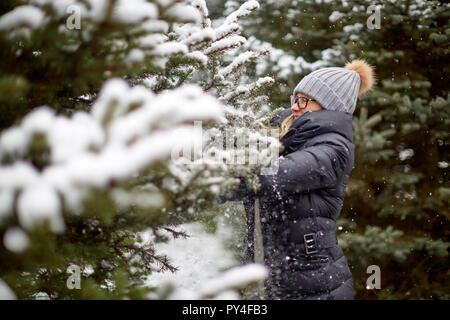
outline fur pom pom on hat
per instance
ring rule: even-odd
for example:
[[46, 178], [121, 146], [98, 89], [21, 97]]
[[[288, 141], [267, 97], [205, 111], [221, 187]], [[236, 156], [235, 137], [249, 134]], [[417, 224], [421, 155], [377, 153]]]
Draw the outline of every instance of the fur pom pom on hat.
[[345, 112], [353, 114], [355, 109], [358, 97], [372, 88], [375, 83], [375, 77], [373, 67], [363, 60], [354, 60], [347, 63], [344, 68], [336, 67], [323, 68], [315, 71], [304, 77], [298, 84], [294, 90], [293, 95], [300, 93], [306, 94], [314, 99], [325, 109]]
[[375, 80], [373, 68], [367, 62], [363, 60], [354, 60], [345, 64], [345, 69], [350, 70], [357, 72], [360, 77], [360, 86], [358, 96], [360, 96], [364, 93], [368, 91], [374, 86]]

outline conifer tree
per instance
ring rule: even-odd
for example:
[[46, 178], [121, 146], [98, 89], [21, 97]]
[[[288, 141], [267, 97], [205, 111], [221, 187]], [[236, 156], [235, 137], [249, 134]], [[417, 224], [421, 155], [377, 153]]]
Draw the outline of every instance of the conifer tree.
[[[263, 77], [252, 82], [244, 75], [246, 65], [264, 55], [266, 51], [247, 51], [238, 55], [236, 50], [247, 42], [240, 34], [239, 19], [257, 9], [258, 1], [248, 1], [214, 27], [209, 17], [205, 1], [155, 0], [118, 0], [60, 1], [5, 1], [0, 8], [0, 104], [2, 108], [0, 129], [0, 292], [19, 298], [82, 299], [115, 298], [146, 298], [151, 290], [154, 298], [166, 298], [175, 288], [148, 288], [143, 286], [144, 279], [153, 272], [176, 269], [165, 256], [157, 253], [153, 244], [171, 237], [187, 236], [175, 229], [177, 224], [203, 217], [220, 192], [234, 186], [238, 181], [233, 177], [257, 170], [269, 152], [278, 146], [276, 139], [256, 131], [258, 124], [269, 112], [263, 88], [273, 83], [273, 79]], [[253, 166], [243, 163], [228, 167], [218, 160], [241, 153], [250, 142], [231, 150], [223, 150], [213, 139], [223, 131], [249, 123], [239, 134], [247, 134], [268, 144], [252, 152], [261, 158]], [[212, 283], [197, 294], [199, 298], [212, 298], [223, 292], [265, 278], [265, 272], [262, 268], [242, 269], [245, 274], [239, 282]], [[173, 151], [188, 148], [203, 142], [200, 161], [190, 163], [173, 156]], [[203, 121], [204, 129], [211, 129], [211, 135], [204, 137], [196, 135], [195, 121]], [[81, 274], [81, 289], [75, 290], [69, 272], [76, 272], [77, 267]], [[153, 237], [151, 243], [144, 243], [141, 234], [151, 230]]]

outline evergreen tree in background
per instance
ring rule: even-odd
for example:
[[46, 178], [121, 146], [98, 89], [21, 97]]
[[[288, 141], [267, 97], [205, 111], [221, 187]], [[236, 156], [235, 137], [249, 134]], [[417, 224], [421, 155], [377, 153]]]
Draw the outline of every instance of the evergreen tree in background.
[[[277, 139], [255, 130], [272, 115], [263, 91], [274, 81], [269, 76], [249, 81], [245, 74], [246, 65], [268, 53], [265, 51], [238, 51], [247, 41], [240, 33], [239, 19], [259, 8], [256, 1], [248, 1], [213, 26], [204, 0], [185, 1], [175, 0], [143, 0], [35, 1], [3, 1], [0, 7], [0, 130], [0, 293], [19, 298], [82, 299], [166, 298], [177, 288], [149, 288], [144, 286], [145, 278], [154, 272], [176, 269], [165, 256], [155, 251], [155, 243], [187, 234], [176, 230], [175, 225], [193, 220], [212, 219], [207, 209], [214, 208], [217, 195], [240, 182], [234, 176], [246, 176], [264, 166], [269, 152], [278, 146]], [[238, 155], [249, 143], [234, 150], [223, 151], [213, 138], [237, 125], [242, 127], [236, 134], [247, 135], [267, 144], [252, 153], [261, 160], [252, 166], [245, 163], [227, 166], [217, 160]], [[194, 293], [197, 298], [214, 298], [222, 292], [264, 279], [265, 269], [242, 269], [245, 274], [235, 274], [241, 281], [212, 286]], [[182, 157], [173, 159], [173, 151], [189, 149], [203, 141], [203, 156], [193, 165]], [[81, 290], [73, 290], [74, 283], [67, 281], [71, 271], [81, 270]], [[203, 121], [203, 129], [212, 129], [210, 137], [197, 136], [193, 121]], [[144, 241], [143, 234], [150, 235], [150, 241]]]
[[[378, 83], [374, 91], [360, 100], [354, 114], [355, 167], [348, 183], [338, 230], [339, 242], [344, 249], [354, 275], [356, 299], [450, 299], [448, 288], [449, 209], [450, 187], [448, 176], [449, 154], [448, 131], [450, 120], [449, 70], [450, 4], [438, 1], [324, 1], [320, 0], [282, 1], [260, 1], [261, 8], [254, 17], [243, 21], [243, 33], [250, 37], [249, 48], [270, 48], [272, 53], [261, 63], [254, 64], [249, 76], [272, 75], [276, 81], [270, 92], [273, 109], [289, 107], [289, 96], [300, 79], [313, 70], [329, 66], [340, 66], [355, 58], [363, 58], [375, 67]], [[368, 265], [378, 265], [381, 270], [381, 290], [366, 290], [367, 269]], [[372, 4], [380, 9], [379, 29], [367, 27], [377, 22]], [[224, 5], [226, 12], [233, 10], [243, 1], [228, 1]]]

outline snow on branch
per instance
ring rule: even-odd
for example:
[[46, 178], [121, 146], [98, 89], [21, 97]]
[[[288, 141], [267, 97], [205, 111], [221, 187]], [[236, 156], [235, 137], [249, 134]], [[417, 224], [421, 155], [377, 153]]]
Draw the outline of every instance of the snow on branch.
[[103, 22], [107, 17], [109, 12], [111, 12], [111, 22], [126, 24], [136, 24], [145, 20], [158, 18], [159, 12], [158, 7], [153, 3], [143, 0], [119, 0], [115, 1], [97, 0], [90, 0], [86, 1], [78, 0], [56, 1], [52, 0], [31, 0], [30, 2], [39, 7], [51, 6], [55, 13], [57, 18], [61, 18], [66, 16], [69, 8], [77, 8], [79, 11], [81, 19], [99, 22]]
[[240, 27], [239, 24], [235, 23], [230, 23], [232, 24], [223, 24], [218, 27], [215, 29], [216, 35], [216, 40], [220, 40], [234, 33], [238, 33], [240, 31]]
[[16, 300], [17, 298], [15, 294], [4, 281], [0, 278], [0, 300]]
[[161, 44], [152, 50], [152, 54], [165, 57], [174, 55], [179, 54], [187, 54], [188, 50], [187, 46], [184, 44], [180, 43], [176, 41], [170, 41]]
[[202, 19], [202, 15], [200, 11], [192, 6], [181, 3], [177, 3], [164, 11], [164, 16], [170, 19], [174, 19], [174, 21], [186, 23], [201, 23]]
[[185, 44], [189, 47], [192, 47], [206, 41], [214, 41], [216, 36], [216, 35], [213, 29], [209, 28], [206, 28], [198, 32], [196, 32], [192, 34], [186, 39], [181, 42]]
[[197, 61], [205, 67], [207, 66], [208, 58], [207, 56], [202, 53], [204, 52], [198, 51], [193, 51], [195, 52], [190, 52], [186, 54], [186, 57]]
[[17, 27], [26, 26], [31, 28], [36, 29], [40, 27], [44, 21], [44, 12], [40, 9], [36, 7], [29, 5], [25, 5], [18, 7], [0, 17], [0, 31], [7, 31], [13, 29]]
[[259, 57], [268, 53], [268, 51], [255, 52], [251, 51], [247, 51], [242, 53], [239, 56], [233, 60], [233, 62], [226, 67], [220, 70], [219, 73], [223, 78], [225, 78], [236, 71], [239, 68], [245, 66], [245, 65]]
[[205, 27], [211, 27], [211, 21], [209, 18], [209, 14], [207, 6], [205, 0], [193, 0], [192, 2], [192, 6], [197, 9], [200, 13], [202, 17], [202, 26]]
[[217, 295], [222, 292], [230, 290], [242, 288], [248, 285], [253, 284], [259, 281], [266, 279], [268, 275], [268, 271], [264, 266], [256, 264], [249, 264], [241, 267], [237, 267], [230, 270], [219, 277], [211, 280], [204, 284], [200, 290], [200, 296], [203, 298], [213, 297]]
[[[207, 232], [202, 224], [197, 222], [185, 224], [176, 228], [178, 232], [183, 232], [193, 236], [186, 238], [171, 236], [168, 243], [160, 243], [156, 245], [156, 249], [167, 255], [180, 270], [175, 273], [167, 272], [149, 275], [147, 282], [150, 287], [156, 284], [165, 284], [169, 290], [163, 287], [158, 290], [166, 292], [167, 298], [180, 300], [189, 299], [239, 299], [240, 296], [237, 291], [267, 278], [268, 274], [267, 269], [261, 264], [250, 264], [243, 266], [236, 266], [238, 263], [231, 252], [225, 248], [224, 242], [229, 240], [233, 235], [231, 228], [225, 221], [225, 217], [220, 217], [218, 221], [217, 232], [213, 235]], [[153, 241], [155, 236], [153, 232], [145, 230], [141, 234], [143, 241], [143, 245]], [[154, 298], [158, 298], [157, 292]]]
[[[72, 211], [77, 212], [89, 188], [106, 189], [111, 181], [125, 181], [141, 170], [151, 167], [154, 163], [168, 158], [175, 146], [194, 143], [196, 138], [193, 127], [186, 124], [195, 120], [224, 121], [222, 107], [216, 99], [204, 93], [202, 89], [195, 85], [188, 85], [156, 95], [141, 86], [130, 88], [124, 80], [114, 79], [106, 83], [90, 113], [79, 111], [69, 118], [61, 115], [57, 115], [49, 107], [41, 107], [31, 112], [23, 119], [22, 124], [4, 131], [0, 137], [0, 160], [13, 157], [20, 158], [11, 164], [0, 165], [0, 198], [4, 207], [12, 209], [14, 205], [12, 194], [20, 192], [17, 202], [17, 210], [20, 224], [25, 228], [30, 228], [44, 221], [49, 221], [53, 232], [59, 233], [64, 231], [64, 222], [62, 217], [63, 203]], [[39, 172], [27, 159], [26, 154], [37, 136], [43, 137], [48, 145], [50, 156], [47, 164]]]
[[276, 81], [271, 77], [265, 77], [263, 78], [259, 78], [257, 81], [247, 85], [237, 87], [235, 91], [230, 92], [222, 97], [219, 98], [219, 100], [229, 102], [236, 98], [237, 96], [247, 94], [252, 92], [257, 89], [264, 87], [264, 86], [273, 84]]
[[209, 47], [205, 50], [205, 54], [209, 56], [223, 51], [241, 46], [246, 43], [246, 39], [244, 37], [235, 35], [236, 36], [231, 36], [215, 42]]
[[209, 14], [207, 6], [205, 0], [193, 0], [192, 3], [193, 6], [199, 10], [202, 14], [204, 18], [208, 18], [209, 16]]
[[224, 23], [227, 24], [234, 23], [238, 21], [241, 18], [250, 14], [254, 10], [259, 8], [259, 3], [256, 1], [248, 1], [241, 5], [239, 9], [229, 15], [226, 19]]
[[220, 70], [219, 73], [222, 77], [226, 78], [227, 77], [237, 69], [245, 65], [250, 61], [255, 59], [258, 56], [257, 53], [250, 51], [245, 51], [247, 52], [242, 53], [236, 58], [233, 61], [233, 62], [226, 67]]
[[156, 5], [148, 2], [144, 0], [120, 0], [117, 5], [114, 11], [113, 19], [115, 19], [119, 22], [127, 24], [133, 24], [137, 23], [146, 19], [156, 19], [158, 16], [158, 9]]

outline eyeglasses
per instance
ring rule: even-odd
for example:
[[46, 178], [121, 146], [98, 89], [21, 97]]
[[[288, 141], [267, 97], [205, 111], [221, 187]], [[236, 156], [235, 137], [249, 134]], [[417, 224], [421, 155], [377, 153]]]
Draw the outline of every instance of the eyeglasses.
[[307, 107], [308, 102], [311, 101], [316, 101], [316, 100], [305, 97], [296, 97], [292, 95], [291, 96], [291, 105], [293, 105], [295, 103], [302, 109]]

